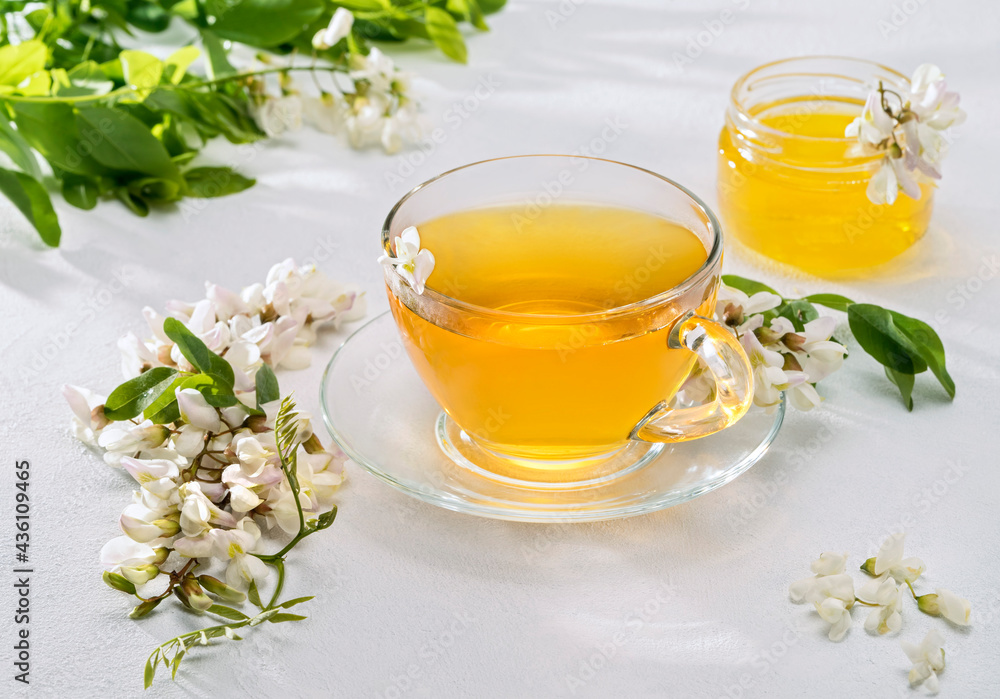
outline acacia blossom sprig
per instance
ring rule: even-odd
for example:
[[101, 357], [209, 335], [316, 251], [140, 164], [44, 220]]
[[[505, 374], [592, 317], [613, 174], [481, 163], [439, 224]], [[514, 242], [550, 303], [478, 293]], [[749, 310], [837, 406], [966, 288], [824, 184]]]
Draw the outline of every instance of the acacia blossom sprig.
[[[367, 54], [361, 52], [350, 33], [355, 19], [349, 10], [338, 7], [326, 28], [317, 32], [312, 41], [314, 52], [311, 63], [306, 67], [290, 62], [280, 74], [278, 94], [271, 94], [264, 79], [251, 82], [254, 118], [263, 131], [272, 137], [301, 127], [303, 123], [329, 134], [346, 133], [350, 146], [359, 149], [378, 144], [389, 154], [398, 152], [404, 145], [417, 141], [422, 133], [417, 102], [412, 95], [410, 74], [397, 68], [391, 58], [374, 46]], [[302, 95], [289, 75], [293, 71], [307, 70], [314, 75], [324, 71], [343, 78], [327, 85], [316, 84], [319, 96]], [[344, 49], [333, 63], [324, 68], [317, 65], [318, 55], [342, 43]]]
[[[817, 317], [810, 320], [800, 317], [787, 301], [773, 292], [764, 290], [751, 294], [723, 283], [718, 292], [715, 316], [736, 334], [751, 363], [754, 379], [754, 404], [770, 411], [776, 410], [783, 392], [795, 408], [806, 412], [823, 402], [815, 387], [816, 383], [838, 370], [848, 352], [844, 346], [831, 339], [837, 323], [831, 316]], [[696, 372], [682, 389], [685, 400], [704, 400], [712, 387], [703, 374]], [[800, 323], [798, 329], [792, 319]]]
[[880, 81], [877, 87], [869, 93], [861, 115], [846, 127], [845, 137], [858, 139], [853, 155], [884, 154], [868, 185], [867, 196], [873, 203], [893, 205], [901, 192], [915, 200], [921, 197], [920, 181], [941, 179], [940, 163], [945, 153], [947, 140], [945, 133], [950, 127], [961, 124], [966, 114], [958, 107], [960, 99], [958, 93], [948, 91], [943, 74], [936, 65], [924, 64], [916, 69], [909, 83], [909, 89], [901, 93], [889, 89]]
[[[926, 569], [922, 559], [903, 556], [905, 534], [891, 534], [882, 544], [876, 556], [866, 560], [859, 568], [872, 578], [855, 592], [854, 580], [845, 572], [848, 553], [826, 552], [810, 565], [813, 576], [794, 581], [789, 588], [789, 597], [793, 603], [812, 603], [821, 618], [831, 625], [828, 635], [832, 641], [841, 641], [852, 626], [851, 610], [856, 604], [871, 607], [864, 628], [870, 633], [881, 635], [898, 632], [902, 626], [902, 591], [905, 584], [921, 611], [932, 616], [939, 616], [958, 626], [966, 626], [970, 623], [971, 603], [947, 590], [939, 588], [934, 594], [917, 595], [913, 585]], [[914, 665], [908, 676], [912, 687], [922, 684], [932, 693], [938, 692], [938, 675], [944, 668], [943, 638], [933, 629], [919, 646], [902, 640], [903, 648]]]
[[[271, 268], [265, 283], [247, 287], [238, 294], [209, 283], [206, 299], [193, 303], [168, 302], [168, 318], [144, 309], [152, 337], [143, 341], [131, 332], [122, 339], [123, 370], [128, 381], [106, 397], [68, 385], [63, 391], [73, 411], [73, 431], [82, 441], [103, 451], [106, 463], [126, 470], [138, 486], [118, 522], [123, 535], [109, 541], [100, 552], [108, 585], [135, 597], [138, 602], [129, 616], [144, 617], [171, 595], [192, 611], [210, 613], [235, 622], [202, 630], [196, 640], [203, 644], [216, 637], [237, 638], [232, 629], [304, 618], [276, 611], [305, 600], [278, 603], [284, 580], [284, 556], [303, 538], [330, 525], [336, 512], [335, 494], [343, 480], [346, 457], [336, 446], [324, 447], [312, 430], [311, 417], [280, 396], [273, 366], [305, 367], [317, 325], [358, 318], [363, 311], [363, 297], [351, 288], [334, 283], [312, 267], [297, 267], [290, 259]], [[147, 687], [160, 661], [175, 671], [192, 638], [183, 636], [156, 649], [147, 666]], [[292, 539], [276, 553], [265, 553], [265, 532]], [[278, 573], [270, 603], [262, 603], [259, 592], [270, 578], [270, 567]], [[219, 603], [239, 604], [248, 597], [261, 611], [255, 617]]]

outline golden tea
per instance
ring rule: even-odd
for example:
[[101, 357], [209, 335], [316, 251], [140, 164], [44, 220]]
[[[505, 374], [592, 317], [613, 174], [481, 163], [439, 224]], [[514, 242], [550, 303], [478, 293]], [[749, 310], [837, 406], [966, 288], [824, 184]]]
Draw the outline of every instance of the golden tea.
[[[656, 303], [638, 314], [610, 314], [605, 311], [650, 299], [683, 283], [704, 265], [709, 254], [698, 236], [686, 228], [658, 216], [631, 209], [590, 205], [556, 204], [543, 208], [531, 219], [518, 207], [483, 208], [458, 212], [417, 224], [422, 247], [434, 253], [437, 263], [426, 284], [429, 289], [492, 313], [469, 308], [446, 329], [434, 318], [421, 317], [389, 292], [390, 303], [410, 358], [433, 395], [458, 425], [483, 445], [511, 456], [560, 459], [601, 455], [624, 444], [635, 425], [656, 405], [671, 398], [691, 370], [696, 355], [686, 349], [667, 349], [667, 331], [686, 309]], [[710, 315], [715, 293], [712, 285], [698, 312]]]

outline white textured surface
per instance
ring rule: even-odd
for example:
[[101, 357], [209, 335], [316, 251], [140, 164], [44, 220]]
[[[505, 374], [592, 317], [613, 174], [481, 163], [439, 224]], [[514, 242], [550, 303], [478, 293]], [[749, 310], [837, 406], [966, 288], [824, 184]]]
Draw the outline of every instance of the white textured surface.
[[[404, 47], [399, 60], [422, 75], [427, 114], [448, 136], [412, 173], [403, 164], [412, 157], [351, 152], [327, 137], [306, 131], [245, 153], [220, 142], [209, 153], [218, 162], [234, 161], [260, 180], [247, 194], [215, 201], [192, 217], [174, 211], [139, 220], [111, 202], [86, 215], [59, 204], [65, 242], [58, 251], [41, 251], [8, 208], [0, 211], [7, 230], [0, 262], [0, 298], [7, 315], [2, 340], [3, 448], [6, 464], [0, 476], [0, 610], [0, 696], [21, 691], [11, 679], [12, 460], [31, 459], [33, 504], [32, 696], [139, 696], [142, 664], [152, 647], [198, 621], [181, 613], [159, 614], [138, 624], [126, 619], [126, 600], [102, 585], [97, 556], [131, 490], [130, 481], [72, 442], [58, 386], [69, 381], [106, 391], [120, 380], [115, 340], [125, 331], [142, 329], [141, 306], [201, 296], [206, 278], [234, 288], [261, 279], [272, 263], [288, 256], [317, 259], [330, 276], [364, 284], [375, 312], [385, 307], [376, 264], [377, 233], [384, 214], [405, 189], [451, 166], [502, 154], [574, 151], [599, 135], [607, 118], [628, 125], [605, 155], [666, 173], [714, 202], [715, 143], [730, 85], [743, 71], [768, 60], [801, 53], [867, 56], [908, 71], [925, 60], [944, 66], [970, 115], [948, 162], [931, 232], [900, 276], [846, 286], [771, 278], [784, 289], [839, 291], [933, 321], [945, 339], [959, 398], [951, 405], [928, 377], [919, 378], [914, 413], [905, 413], [874, 362], [859, 353], [823, 387], [828, 402], [810, 415], [791, 414], [772, 452], [757, 467], [721, 491], [667, 511], [627, 521], [560, 527], [488, 521], [440, 510], [405, 497], [354, 467], [333, 529], [296, 550], [287, 590], [290, 595], [317, 593], [306, 623], [263, 627], [245, 641], [189, 657], [176, 684], [159, 680], [150, 696], [588, 696], [802, 697], [907, 696], [907, 660], [897, 638], [868, 636], [859, 617], [845, 642], [829, 643], [815, 613], [787, 602], [786, 588], [821, 550], [849, 550], [855, 563], [872, 554], [885, 533], [906, 525], [908, 551], [929, 563], [921, 590], [945, 585], [972, 600], [974, 625], [965, 633], [918, 613], [907, 599], [902, 637], [918, 641], [931, 626], [944, 629], [949, 664], [941, 680], [943, 697], [993, 697], [1000, 682], [1000, 596], [996, 576], [1000, 495], [996, 310], [1000, 281], [974, 281], [1000, 252], [995, 170], [1000, 154], [995, 128], [1000, 10], [994, 2], [895, 2], [915, 12], [885, 39], [876, 22], [891, 19], [894, 2], [864, 0], [824, 3], [728, 2], [515, 2], [492, 22], [494, 32], [471, 39], [468, 68]], [[330, 353], [345, 335], [327, 334], [309, 371], [281, 375], [305, 408], [318, 412], [317, 380]], [[681, 74], [671, 58], [728, 7], [732, 22]], [[489, 75], [500, 84], [467, 120], [446, 111]], [[123, 267], [133, 272], [124, 293], [104, 291]], [[385, 174], [401, 168], [404, 182], [389, 186]], [[728, 270], [752, 270], [731, 254]], [[565, 19], [552, 29], [547, 14], [562, 11]]]

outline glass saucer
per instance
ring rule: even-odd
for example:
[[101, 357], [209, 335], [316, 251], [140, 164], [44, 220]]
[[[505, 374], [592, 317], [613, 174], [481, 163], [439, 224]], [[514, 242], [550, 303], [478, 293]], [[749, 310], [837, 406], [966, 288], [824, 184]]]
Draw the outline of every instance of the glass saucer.
[[666, 508], [692, 499], [728, 483], [754, 465], [763, 456], [780, 430], [785, 410], [784, 400], [772, 416], [755, 407], [735, 425], [715, 435], [685, 443], [660, 445], [651, 448], [636, 442], [634, 448], [649, 450], [638, 465], [611, 476], [564, 484], [542, 484], [496, 476], [470, 462], [466, 450], [456, 462], [443, 451], [455, 447], [448, 441], [461, 440], [461, 431], [446, 417], [417, 374], [405, 353], [391, 314], [386, 312], [357, 329], [332, 356], [322, 380], [320, 397], [324, 420], [333, 438], [357, 464], [399, 490], [442, 508], [491, 518], [535, 522], [585, 522], [633, 516]]

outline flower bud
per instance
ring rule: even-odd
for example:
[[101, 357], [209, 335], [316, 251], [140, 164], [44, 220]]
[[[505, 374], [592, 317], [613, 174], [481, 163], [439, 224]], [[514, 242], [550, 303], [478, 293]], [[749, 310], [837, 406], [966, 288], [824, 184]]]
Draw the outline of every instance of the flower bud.
[[198, 582], [194, 577], [188, 576], [183, 579], [180, 585], [174, 588], [175, 593], [185, 606], [195, 611], [200, 613], [205, 611], [213, 605], [212, 600], [206, 595]]
[[783, 365], [782, 367], [783, 371], [801, 371], [803, 370], [800, 363], [794, 355], [785, 353], [787, 354], [783, 354]]
[[162, 364], [168, 366], [173, 366], [174, 364], [171, 356], [171, 352], [173, 345], [160, 345], [157, 350], [157, 360]]
[[142, 618], [148, 614], [160, 603], [161, 599], [150, 600], [144, 601], [138, 605], [130, 612], [129, 617], [133, 619], [138, 619]]
[[178, 534], [181, 529], [178, 522], [170, 519], [158, 519], [152, 522], [152, 524], [160, 529], [163, 537], [172, 537]]
[[784, 335], [773, 330], [768, 327], [762, 326], [754, 331], [754, 333], [761, 344], [766, 345], [774, 344], [782, 339]]
[[894, 142], [889, 146], [888, 150], [891, 157], [895, 159], [901, 158], [903, 154], [901, 149], [898, 143]]
[[743, 323], [744, 317], [743, 306], [730, 303], [726, 305], [723, 314], [723, 319], [726, 325], [731, 326], [737, 326]]
[[159, 547], [154, 550], [155, 557], [152, 562], [157, 565], [162, 565], [167, 559], [170, 553], [170, 549], [165, 547]]
[[137, 566], [122, 566], [121, 572], [124, 577], [135, 585], [141, 585], [153, 579], [159, 575], [159, 568], [153, 564], [145, 564]]
[[112, 422], [104, 415], [104, 405], [103, 404], [93, 407], [91, 413], [91, 422], [93, 429], [102, 429]]
[[803, 335], [796, 333], [786, 333], [783, 338], [782, 342], [790, 351], [802, 351], [805, 342], [805, 338]]
[[270, 302], [260, 311], [260, 318], [262, 323], [273, 322], [278, 318], [278, 314], [274, 307]]
[[138, 431], [138, 435], [142, 441], [144, 448], [155, 448], [161, 446], [170, 436], [170, 431], [165, 425], [154, 425]]
[[302, 445], [306, 452], [310, 454], [320, 453], [326, 450], [315, 433], [312, 433], [309, 438], [302, 443]]
[[102, 576], [105, 583], [114, 589], [131, 594], [135, 594], [136, 589], [134, 584], [121, 575], [107, 571], [105, 571]]
[[931, 593], [916, 597], [919, 610], [931, 616], [941, 616], [941, 610], [938, 601], [938, 594]]
[[[261, 415], [256, 415], [248, 417], [247, 424], [250, 430], [255, 433], [262, 433], [270, 430], [269, 429], [266, 424], [267, 418]], [[227, 457], [229, 454], [227, 448]]]
[[200, 575], [197, 579], [204, 589], [208, 592], [215, 595], [225, 602], [234, 603], [240, 603], [246, 600], [245, 594], [231, 587], [214, 577], [207, 575]]
[[875, 571], [875, 556], [866, 560], [860, 567], [861, 570], [874, 577], [878, 577]]

